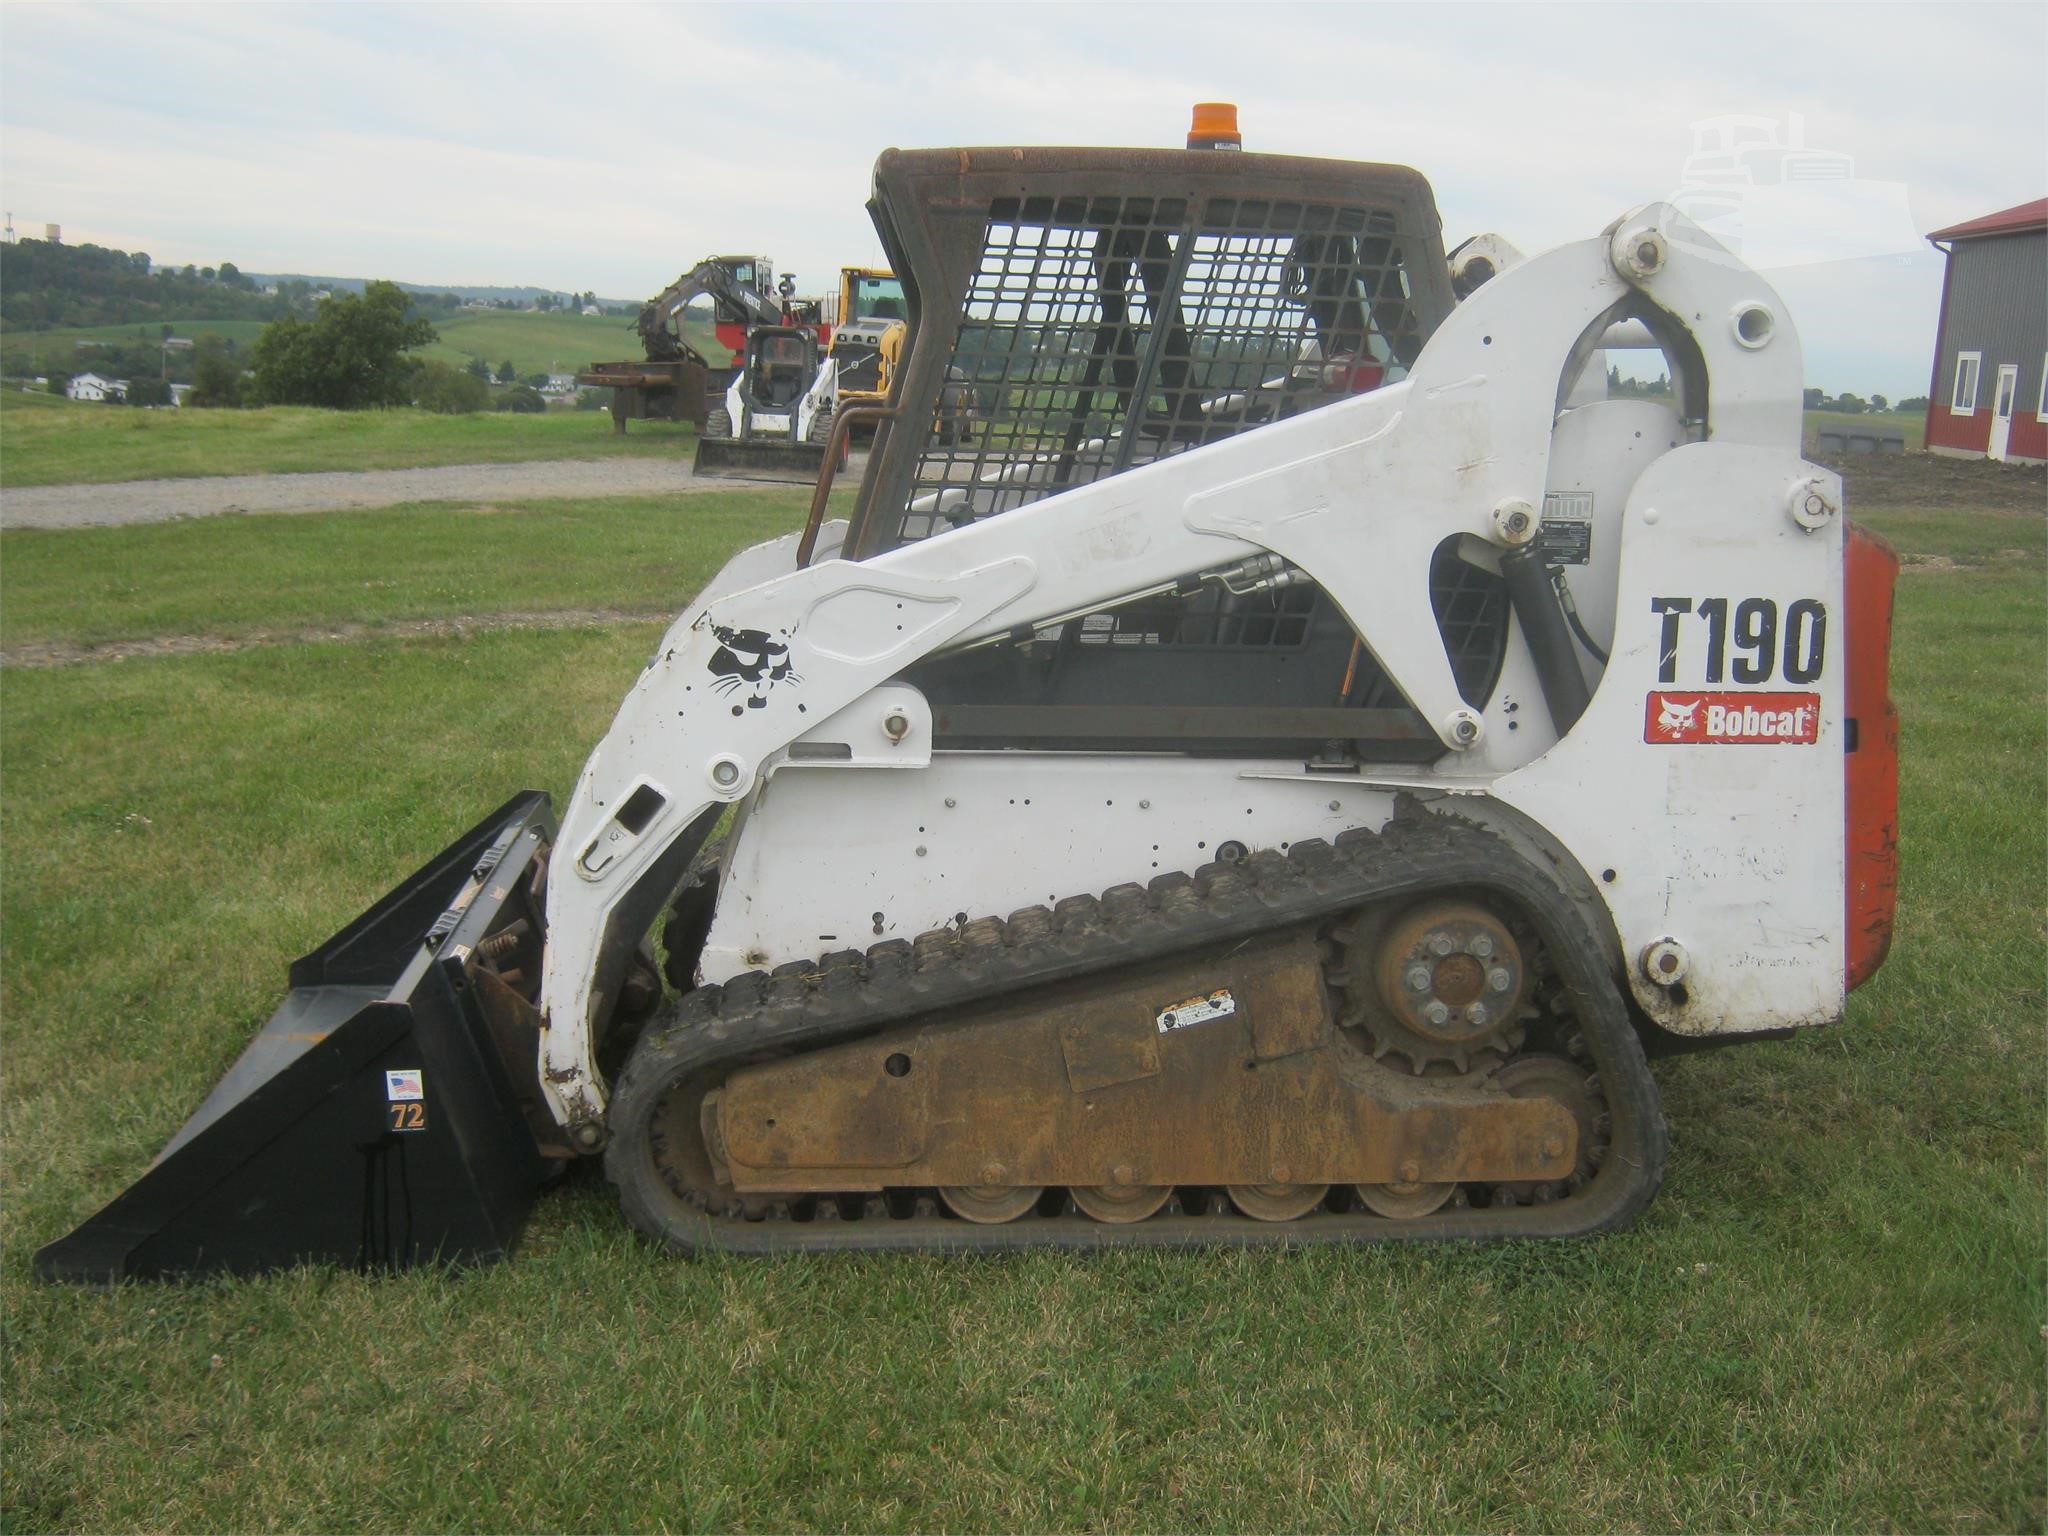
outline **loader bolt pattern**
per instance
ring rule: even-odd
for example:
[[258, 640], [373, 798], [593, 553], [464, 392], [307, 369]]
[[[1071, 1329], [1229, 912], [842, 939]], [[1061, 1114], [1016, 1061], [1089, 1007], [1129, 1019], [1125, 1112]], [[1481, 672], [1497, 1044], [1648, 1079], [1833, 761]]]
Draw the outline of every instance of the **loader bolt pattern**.
[[1472, 1070], [1475, 1054], [1503, 1059], [1521, 1043], [1520, 1016], [1527, 1011], [1526, 968], [1510, 929], [1490, 910], [1470, 902], [1429, 901], [1369, 932], [1359, 928], [1341, 931], [1338, 939], [1356, 954], [1344, 961], [1342, 985], [1352, 999], [1347, 1021], [1359, 1024], [1374, 1040], [1376, 1057], [1397, 1056], [1419, 1074], [1442, 1062], [1461, 1072]]
[[[997, 921], [1001, 944], [969, 944], [954, 930], [876, 944], [844, 965], [795, 964], [688, 991], [650, 1022], [616, 1084], [605, 1167], [632, 1225], [683, 1251], [996, 1250], [1038, 1247], [1174, 1246], [1580, 1235], [1625, 1225], [1647, 1204], [1660, 1182], [1668, 1137], [1640, 1045], [1596, 940], [1556, 884], [1489, 833], [1406, 807], [1388, 827], [1262, 851], [1228, 872], [1219, 865], [1155, 878], [1132, 903], [1069, 896], [1045, 922], [1042, 908]], [[708, 1168], [700, 1115], [705, 1095], [741, 1063], [825, 1048], [913, 1018], [945, 1019], [1049, 985], [1213, 949], [1299, 924], [1356, 921], [1346, 916], [1453, 904], [1466, 911], [1475, 893], [1517, 915], [1541, 953], [1552, 1028], [1584, 1036], [1587, 1064], [1547, 1058], [1571, 1071], [1571, 1091], [1598, 1105], [1599, 1139], [1581, 1135], [1581, 1160], [1589, 1170], [1559, 1200], [1474, 1205], [1459, 1188], [1407, 1200], [1315, 1188], [1258, 1202], [1266, 1220], [1240, 1214], [1249, 1191], [1177, 1190], [1143, 1220], [1097, 1221], [1053, 1193], [896, 1190], [877, 1196], [789, 1196], [749, 1202], [720, 1189]], [[1406, 967], [1370, 971], [1352, 943], [1343, 952], [1362, 969], [1331, 978], [1346, 997], [1370, 975], [1399, 982]]]

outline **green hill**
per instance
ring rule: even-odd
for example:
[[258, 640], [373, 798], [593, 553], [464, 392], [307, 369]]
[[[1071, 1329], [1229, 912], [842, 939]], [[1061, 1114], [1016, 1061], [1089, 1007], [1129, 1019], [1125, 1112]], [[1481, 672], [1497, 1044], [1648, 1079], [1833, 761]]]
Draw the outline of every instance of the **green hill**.
[[109, 373], [134, 373], [137, 362], [157, 357], [165, 324], [171, 327], [173, 336], [191, 339], [212, 332], [246, 349], [265, 327], [266, 321], [175, 318], [161, 321], [68, 328], [29, 332], [9, 332], [0, 337], [0, 372], [12, 377], [59, 371], [69, 372], [87, 369]]
[[[556, 312], [466, 311], [455, 315], [431, 317], [439, 338], [420, 354], [461, 367], [478, 357], [494, 370], [509, 357], [522, 377], [533, 373], [578, 371], [593, 362], [642, 356], [639, 338], [629, 322], [615, 317], [592, 317]], [[9, 333], [0, 337], [0, 371], [11, 377], [89, 369], [118, 376], [157, 372], [162, 325], [169, 324], [175, 336], [190, 338], [213, 332], [247, 350], [264, 329], [264, 321], [176, 319], [162, 322]], [[182, 377], [179, 358], [173, 353], [172, 378]]]
[[594, 362], [641, 357], [642, 347], [630, 322], [616, 317], [593, 317], [563, 313], [483, 310], [433, 319], [439, 340], [422, 350], [422, 355], [462, 366], [479, 357], [495, 370], [508, 357], [520, 375], [545, 372], [575, 372]]
[[156, 322], [179, 315], [246, 321], [273, 318], [293, 307], [292, 297], [265, 295], [230, 262], [208, 268], [155, 266], [147, 254], [112, 250], [89, 244], [70, 246], [51, 241], [26, 239], [0, 247], [0, 317], [8, 330]]

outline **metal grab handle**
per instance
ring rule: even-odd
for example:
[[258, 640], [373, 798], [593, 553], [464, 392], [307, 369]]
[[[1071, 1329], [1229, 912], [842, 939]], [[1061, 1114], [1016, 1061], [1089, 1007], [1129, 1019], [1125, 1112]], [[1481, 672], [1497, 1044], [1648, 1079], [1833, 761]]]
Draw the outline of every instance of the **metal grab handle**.
[[812, 557], [828, 499], [853, 426], [861, 423], [894, 420], [900, 412], [893, 406], [854, 406], [836, 415], [810, 509], [796, 555], [796, 564], [799, 569], [807, 567]]

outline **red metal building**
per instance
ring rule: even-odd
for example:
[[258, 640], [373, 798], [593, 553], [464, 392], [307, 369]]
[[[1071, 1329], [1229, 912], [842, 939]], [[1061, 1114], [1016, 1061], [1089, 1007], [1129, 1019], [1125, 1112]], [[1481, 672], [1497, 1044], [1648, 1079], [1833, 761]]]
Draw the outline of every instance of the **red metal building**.
[[1926, 447], [1937, 453], [2039, 462], [2048, 460], [2048, 306], [2048, 197], [1929, 233], [1927, 239], [1946, 254], [1947, 263], [1926, 422]]

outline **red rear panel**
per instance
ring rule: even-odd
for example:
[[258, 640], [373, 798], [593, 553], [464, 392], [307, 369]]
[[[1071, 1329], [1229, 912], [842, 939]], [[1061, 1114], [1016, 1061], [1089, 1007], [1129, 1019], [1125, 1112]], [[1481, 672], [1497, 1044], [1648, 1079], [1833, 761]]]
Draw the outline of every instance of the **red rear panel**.
[[1846, 755], [1846, 986], [1852, 990], [1875, 973], [1887, 954], [1893, 929], [1898, 867], [1897, 715], [1888, 694], [1894, 589], [1899, 563], [1895, 552], [1884, 538], [1850, 523], [1845, 547], [1846, 715], [1855, 725], [1855, 748]]

